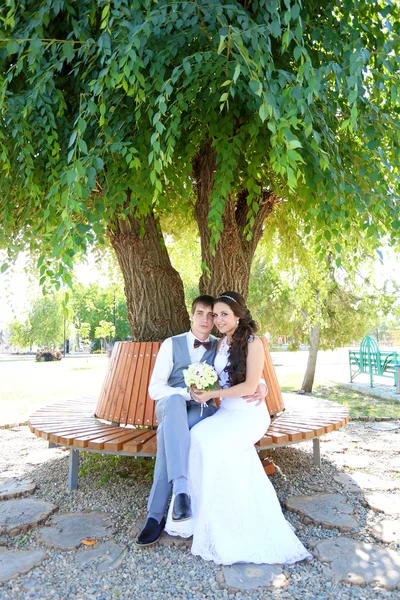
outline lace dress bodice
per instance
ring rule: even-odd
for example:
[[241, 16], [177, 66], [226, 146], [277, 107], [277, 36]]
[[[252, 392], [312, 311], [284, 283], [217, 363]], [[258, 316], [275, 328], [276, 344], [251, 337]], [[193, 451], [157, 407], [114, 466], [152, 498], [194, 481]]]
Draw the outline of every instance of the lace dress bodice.
[[228, 373], [224, 370], [227, 365], [229, 361], [229, 353], [230, 347], [227, 342], [227, 338], [225, 336], [221, 343], [218, 351], [215, 358], [214, 365], [216, 371], [218, 375], [218, 381], [221, 388], [226, 388], [230, 387], [229, 381], [229, 377]]

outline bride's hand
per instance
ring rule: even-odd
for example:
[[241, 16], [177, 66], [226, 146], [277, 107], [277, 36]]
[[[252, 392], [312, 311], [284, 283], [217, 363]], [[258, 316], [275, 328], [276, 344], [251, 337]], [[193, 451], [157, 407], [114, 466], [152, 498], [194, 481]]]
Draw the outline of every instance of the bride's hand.
[[213, 393], [202, 390], [198, 390], [194, 385], [190, 389], [190, 395], [192, 399], [199, 403], [203, 403], [208, 402], [212, 397], [213, 399]]

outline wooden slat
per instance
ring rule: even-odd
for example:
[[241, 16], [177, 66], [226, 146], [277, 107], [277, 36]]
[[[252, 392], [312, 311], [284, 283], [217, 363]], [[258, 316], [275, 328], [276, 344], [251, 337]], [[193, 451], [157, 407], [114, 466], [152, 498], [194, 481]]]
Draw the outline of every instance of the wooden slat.
[[110, 389], [112, 379], [115, 373], [114, 366], [115, 362], [121, 351], [121, 345], [115, 343], [113, 350], [112, 355], [109, 362], [109, 366], [107, 371], [97, 405], [96, 410], [96, 414], [101, 418], [105, 411], [105, 406], [107, 402], [108, 393]]
[[63, 439], [68, 440], [72, 440], [72, 445], [75, 445], [75, 439], [81, 439], [82, 436], [89, 437], [97, 435], [103, 435], [106, 428], [105, 426], [99, 426], [95, 427], [82, 431], [69, 430], [53, 433], [41, 435], [46, 439], [55, 443], [63, 443], [59, 440]]
[[96, 432], [90, 432], [87, 434], [79, 435], [74, 438], [72, 445], [78, 448], [87, 448], [89, 442], [96, 439], [104, 436], [109, 430], [110, 434], [113, 430], [117, 432], [120, 430], [116, 428], [109, 425], [109, 429], [105, 428], [101, 428]]
[[268, 393], [266, 398], [266, 402], [270, 415], [273, 416], [285, 409], [285, 406], [279, 384], [275, 371], [266, 338], [262, 335], [261, 339], [264, 349], [265, 356], [262, 376], [266, 381], [268, 388]]
[[141, 435], [144, 431], [136, 431], [132, 428], [126, 429], [119, 428], [123, 430], [118, 432], [113, 432], [107, 433], [103, 436], [94, 440], [89, 441], [88, 446], [89, 449], [95, 449], [100, 450], [105, 449], [106, 444], [115, 442], [118, 446], [118, 440], [124, 440], [120, 445], [122, 449], [123, 444]]
[[127, 423], [132, 425], [135, 424], [135, 415], [136, 409], [139, 399], [139, 394], [141, 378], [143, 366], [144, 361], [145, 349], [142, 348], [143, 344], [138, 345], [135, 351], [135, 357], [134, 357], [137, 362], [136, 372], [137, 374], [134, 380], [133, 385], [131, 399], [127, 421]]
[[[155, 416], [155, 410], [156, 402], [151, 399], [147, 390], [146, 392], [147, 396], [144, 417], [144, 425], [154, 426], [158, 424]], [[152, 345], [152, 355], [150, 369], [150, 373], [154, 372], [153, 371], [157, 356], [161, 343], [159, 342], [153, 342]]]
[[114, 396], [118, 393], [118, 380], [121, 370], [124, 344], [115, 344], [114, 348], [117, 346], [115, 354], [113, 349], [112, 359], [109, 365], [110, 377], [108, 383], [108, 387], [105, 392], [105, 396], [101, 400], [101, 408], [97, 407], [95, 412], [96, 416], [109, 420], [111, 419], [113, 400]]
[[114, 415], [118, 415], [120, 412], [122, 407], [123, 399], [126, 387], [126, 367], [129, 356], [129, 352], [126, 344], [122, 344], [122, 345], [118, 360], [115, 364], [115, 376], [113, 380], [113, 384], [112, 389], [107, 399], [106, 409], [104, 412], [104, 418], [111, 421], [117, 420], [119, 419], [114, 419]]
[[143, 346], [143, 363], [141, 373], [139, 390], [138, 395], [138, 400], [136, 404], [136, 409], [134, 419], [134, 423], [138, 425], [145, 425], [144, 416], [147, 408], [145, 407], [148, 396], [148, 389], [151, 372], [150, 373], [150, 368], [152, 361], [151, 343], [149, 343]]
[[[137, 438], [143, 436], [143, 430], [137, 430], [129, 428], [127, 431], [131, 432], [126, 434], [105, 443], [104, 450], [116, 452], [122, 450], [124, 445], [128, 443], [129, 441]], [[130, 437], [125, 437], [128, 436]]]
[[123, 450], [129, 452], [140, 452], [142, 448], [144, 443], [156, 437], [156, 432], [153, 430], [149, 431], [143, 431], [143, 435], [138, 438], [127, 443], [123, 445]]
[[126, 375], [127, 379], [123, 401], [120, 415], [114, 415], [114, 421], [118, 421], [125, 424], [128, 424], [129, 412], [129, 408], [131, 404], [132, 398], [132, 394], [133, 386], [136, 376], [138, 376], [137, 368], [138, 362], [134, 358], [134, 346], [130, 345], [127, 349], [129, 358]]

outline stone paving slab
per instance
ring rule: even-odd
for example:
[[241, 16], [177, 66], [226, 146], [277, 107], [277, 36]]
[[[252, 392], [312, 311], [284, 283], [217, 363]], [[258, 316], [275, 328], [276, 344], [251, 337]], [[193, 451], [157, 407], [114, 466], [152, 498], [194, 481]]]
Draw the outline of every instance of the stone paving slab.
[[25, 460], [27, 464], [35, 465], [39, 465], [44, 463], [55, 458], [61, 458], [66, 455], [62, 453], [59, 448], [43, 448], [45, 449], [33, 450], [26, 456]]
[[78, 565], [85, 568], [90, 567], [94, 568], [99, 574], [109, 570], [115, 569], [119, 567], [128, 552], [128, 548], [117, 544], [111, 541], [108, 541], [86, 550], [79, 551], [75, 559]]
[[217, 580], [221, 587], [227, 589], [229, 593], [234, 593], [238, 591], [248, 591], [255, 590], [260, 587], [271, 586], [278, 588], [284, 587], [288, 585], [288, 581], [280, 566], [275, 565], [244, 563], [238, 563], [224, 568], [217, 573]]
[[336, 475], [333, 478], [336, 482], [343, 486], [348, 491], [356, 493], [361, 493], [367, 490], [392, 490], [400, 488], [400, 481], [385, 480], [377, 476], [364, 473], [355, 472], [351, 474], [347, 473]]
[[390, 462], [389, 469], [390, 471], [395, 472], [400, 472], [400, 457], [396, 457]]
[[0, 503], [0, 534], [7, 533], [12, 536], [17, 534], [41, 523], [47, 519], [51, 514], [55, 512], [58, 508], [55, 504], [41, 500], [26, 498], [8, 500]]
[[29, 572], [33, 568], [41, 564], [47, 555], [46, 551], [40, 549], [36, 550], [19, 551], [4, 549], [0, 549], [0, 583], [3, 583], [12, 579], [21, 574]]
[[368, 527], [374, 537], [385, 543], [400, 543], [400, 520], [383, 520]]
[[333, 494], [322, 494], [306, 496], [297, 496], [289, 498], [285, 502], [286, 508], [301, 515], [306, 523], [313, 522], [318, 525], [328, 528], [338, 528], [341, 532], [350, 531], [359, 526], [358, 521], [352, 516], [353, 510], [346, 497], [338, 493]]
[[37, 486], [33, 481], [26, 479], [9, 478], [7, 479], [0, 480], [0, 500], [2, 501], [10, 499], [19, 497], [25, 495], [32, 494], [35, 490]]
[[400, 554], [391, 549], [387, 549], [371, 544], [356, 541], [350, 538], [340, 537], [330, 540], [325, 540], [316, 544], [314, 550], [315, 554], [320, 561], [329, 564], [323, 568], [323, 574], [337, 583], [343, 582], [362, 586], [374, 584], [378, 584], [389, 590], [400, 589]]
[[393, 431], [399, 429], [400, 429], [400, 422], [377, 422], [372, 425], [372, 429], [379, 431]]
[[58, 548], [67, 550], [76, 548], [80, 546], [84, 539], [93, 540], [111, 535], [111, 514], [99, 511], [88, 511], [86, 512], [79, 512], [57, 515], [52, 521], [51, 526], [40, 528], [38, 532], [39, 541], [50, 547]]
[[338, 464], [352, 468], [366, 468], [370, 466], [370, 458], [366, 457], [355, 454], [345, 453], [347, 454], [336, 454], [331, 458]]
[[400, 495], [395, 495], [379, 493], [374, 493], [370, 494], [365, 494], [364, 499], [368, 506], [373, 510], [384, 513], [389, 515], [393, 515], [400, 514]]

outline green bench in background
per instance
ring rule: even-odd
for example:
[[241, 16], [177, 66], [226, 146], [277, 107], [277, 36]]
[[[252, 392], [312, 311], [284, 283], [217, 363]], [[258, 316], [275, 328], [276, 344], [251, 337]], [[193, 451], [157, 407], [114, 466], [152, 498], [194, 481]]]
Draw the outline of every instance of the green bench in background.
[[397, 390], [398, 388], [398, 374], [400, 366], [400, 354], [394, 351], [381, 351], [375, 339], [370, 336], [365, 336], [361, 342], [359, 351], [349, 351], [350, 375], [351, 382], [353, 382], [354, 378], [361, 374], [368, 374], [370, 378], [370, 387], [373, 387], [373, 380], [374, 376], [384, 377], [393, 379]]

